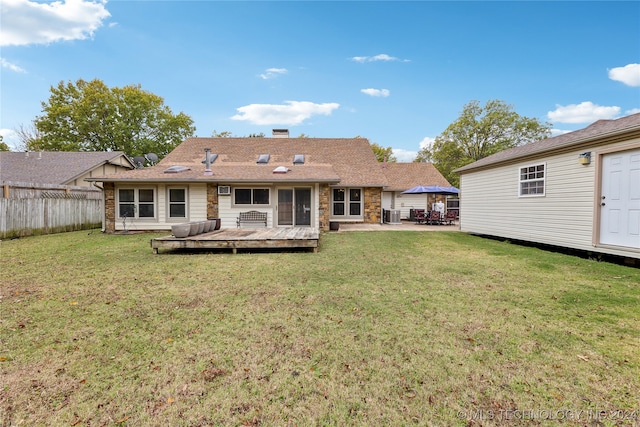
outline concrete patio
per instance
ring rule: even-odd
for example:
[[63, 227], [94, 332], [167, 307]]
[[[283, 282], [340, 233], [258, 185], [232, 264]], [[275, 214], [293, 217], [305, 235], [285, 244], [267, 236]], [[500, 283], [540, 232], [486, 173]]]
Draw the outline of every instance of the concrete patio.
[[338, 232], [359, 231], [418, 231], [422, 232], [427, 231], [460, 231], [460, 226], [458, 221], [452, 225], [433, 225], [419, 224], [409, 221], [402, 221], [402, 224], [390, 224], [386, 223], [382, 224], [344, 223], [340, 223]]

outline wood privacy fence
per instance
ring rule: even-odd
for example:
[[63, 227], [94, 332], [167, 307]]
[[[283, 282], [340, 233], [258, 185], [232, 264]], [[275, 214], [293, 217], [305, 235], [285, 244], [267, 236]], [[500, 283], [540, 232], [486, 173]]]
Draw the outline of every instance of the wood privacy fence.
[[95, 188], [12, 182], [2, 182], [2, 193], [0, 199], [0, 239], [39, 235], [98, 228], [102, 226], [102, 192]]

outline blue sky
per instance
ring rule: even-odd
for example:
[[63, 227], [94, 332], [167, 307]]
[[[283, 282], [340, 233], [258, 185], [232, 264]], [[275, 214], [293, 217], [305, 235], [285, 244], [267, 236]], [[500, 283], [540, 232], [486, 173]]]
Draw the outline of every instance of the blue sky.
[[433, 1], [258, 1], [58, 1], [2, 0], [0, 38], [0, 133], [11, 147], [18, 149], [15, 129], [29, 126], [50, 96], [50, 87], [64, 81], [100, 79], [111, 87], [139, 84], [146, 90], [162, 97], [175, 114], [182, 111], [193, 118], [197, 136], [210, 136], [213, 131], [228, 131], [239, 137], [261, 132], [270, 137], [272, 128], [288, 128], [292, 136], [303, 134], [313, 137], [363, 137], [393, 150], [400, 161], [412, 161], [418, 150], [445, 130], [469, 102], [499, 99], [513, 106], [518, 114], [551, 123], [555, 134], [580, 129], [597, 120], [618, 118], [640, 111], [640, 1], [437, 2]]

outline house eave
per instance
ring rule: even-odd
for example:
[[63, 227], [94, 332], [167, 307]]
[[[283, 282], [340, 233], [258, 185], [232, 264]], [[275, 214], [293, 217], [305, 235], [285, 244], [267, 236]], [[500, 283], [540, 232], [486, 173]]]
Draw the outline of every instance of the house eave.
[[234, 183], [253, 183], [257, 182], [266, 183], [318, 183], [335, 184], [341, 181], [338, 179], [306, 179], [302, 178], [296, 179], [266, 179], [259, 180], [254, 178], [248, 179], [233, 179], [209, 177], [206, 179], [180, 178], [154, 179], [136, 179], [96, 177], [85, 178], [85, 181], [94, 182], [111, 182], [116, 183], [121, 182], [145, 184], [150, 183], [217, 183], [227, 184]]

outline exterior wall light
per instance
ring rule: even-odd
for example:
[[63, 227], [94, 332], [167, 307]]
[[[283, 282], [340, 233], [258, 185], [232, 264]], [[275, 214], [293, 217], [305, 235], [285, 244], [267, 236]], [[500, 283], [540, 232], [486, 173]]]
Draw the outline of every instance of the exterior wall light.
[[581, 164], [584, 165], [589, 165], [591, 162], [591, 152], [580, 153], [578, 160], [580, 165]]

